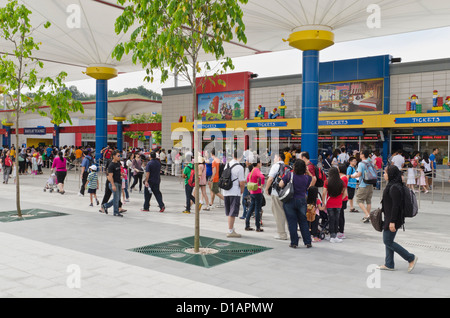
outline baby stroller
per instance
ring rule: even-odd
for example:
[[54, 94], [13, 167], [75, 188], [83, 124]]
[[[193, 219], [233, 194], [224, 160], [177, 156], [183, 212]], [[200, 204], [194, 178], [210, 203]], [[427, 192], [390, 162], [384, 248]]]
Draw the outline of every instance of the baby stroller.
[[328, 235], [329, 233], [329, 221], [327, 213], [325, 211], [319, 210], [319, 216], [318, 233], [318, 237], [322, 240], [324, 240], [327, 234]]
[[48, 192], [53, 192], [55, 187], [57, 186], [57, 179], [55, 174], [52, 174], [47, 181], [43, 190], [45, 193], [48, 189], [50, 191]]

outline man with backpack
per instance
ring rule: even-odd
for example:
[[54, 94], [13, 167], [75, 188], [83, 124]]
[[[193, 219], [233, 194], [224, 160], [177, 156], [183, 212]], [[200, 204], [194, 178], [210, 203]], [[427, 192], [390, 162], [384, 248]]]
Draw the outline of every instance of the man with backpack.
[[316, 166], [310, 161], [310, 157], [308, 151], [304, 151], [300, 153], [300, 159], [304, 161], [306, 165], [307, 170], [307, 174], [311, 176], [312, 177], [316, 177], [316, 179], [313, 178], [312, 182], [310, 186], [315, 186], [319, 188], [323, 186], [326, 179], [326, 176], [322, 169], [321, 169]]
[[268, 179], [265, 190], [266, 194], [271, 196], [272, 200], [272, 213], [273, 213], [277, 228], [278, 235], [274, 239], [284, 240], [288, 239], [286, 230], [286, 226], [287, 222], [283, 206], [283, 202], [280, 201], [278, 194], [279, 187], [278, 184], [284, 175], [286, 171], [290, 170], [290, 167], [284, 163], [285, 157], [284, 152], [280, 152], [280, 154], [274, 156], [274, 163], [271, 168], [268, 175]]
[[[369, 150], [364, 150], [360, 155], [362, 161], [358, 165], [356, 173], [352, 174], [350, 178], [360, 178], [359, 186], [356, 197], [357, 203], [365, 215], [362, 220], [365, 224], [370, 222], [371, 201], [373, 194], [373, 186], [377, 181], [377, 176], [376, 171], [373, 165], [370, 161], [369, 155], [370, 155]], [[373, 172], [376, 174], [373, 177]], [[367, 175], [371, 175], [370, 177]]]
[[[231, 180], [231, 187], [227, 186], [223, 193], [225, 209], [225, 213], [227, 217], [228, 221], [228, 227], [227, 238], [238, 238], [242, 236], [235, 232], [234, 226], [235, 218], [239, 216], [239, 213], [241, 197], [244, 191], [245, 183], [244, 173], [244, 169], [237, 159], [237, 151], [235, 150], [233, 155], [233, 159], [226, 165], [222, 174], [221, 179], [219, 183], [222, 185], [229, 184]], [[224, 180], [225, 178], [230, 180]]]

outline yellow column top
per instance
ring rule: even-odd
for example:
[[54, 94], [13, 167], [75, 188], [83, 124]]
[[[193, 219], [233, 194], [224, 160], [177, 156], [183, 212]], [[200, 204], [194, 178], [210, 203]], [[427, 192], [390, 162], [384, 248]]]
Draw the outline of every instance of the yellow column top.
[[313, 25], [308, 28], [309, 29], [299, 28], [299, 30], [292, 33], [287, 40], [282, 40], [289, 43], [290, 46], [298, 49], [304, 51], [313, 50], [320, 51], [330, 46], [334, 45], [334, 33], [329, 29], [318, 26], [316, 30]]
[[95, 79], [106, 80], [108, 80], [114, 78], [118, 76], [118, 70], [112, 67], [102, 66], [91, 66], [86, 68], [86, 70], [85, 74]]

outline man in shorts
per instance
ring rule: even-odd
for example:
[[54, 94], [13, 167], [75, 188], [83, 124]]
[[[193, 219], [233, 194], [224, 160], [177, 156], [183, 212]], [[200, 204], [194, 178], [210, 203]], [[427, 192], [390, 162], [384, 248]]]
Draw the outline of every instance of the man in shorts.
[[[228, 230], [227, 237], [231, 238], [234, 237], [241, 237], [241, 235], [235, 232], [234, 228], [235, 218], [239, 216], [240, 203], [242, 194], [245, 186], [244, 169], [242, 165], [240, 165], [237, 159], [237, 151], [235, 151], [232, 159], [227, 165], [233, 167], [231, 171], [231, 180], [233, 180], [233, 187], [229, 190], [224, 190], [224, 195], [225, 213], [228, 218]], [[235, 166], [235, 164], [239, 164]]]
[[357, 178], [361, 177], [360, 180], [358, 190], [356, 195], [357, 203], [361, 209], [365, 214], [362, 220], [365, 224], [370, 222], [371, 201], [373, 193], [373, 185], [364, 183], [364, 180], [363, 180], [366, 169], [365, 163], [369, 162], [370, 158], [369, 157], [370, 153], [369, 150], [364, 150], [361, 154], [362, 161], [358, 164], [357, 172], [351, 175], [351, 178]]

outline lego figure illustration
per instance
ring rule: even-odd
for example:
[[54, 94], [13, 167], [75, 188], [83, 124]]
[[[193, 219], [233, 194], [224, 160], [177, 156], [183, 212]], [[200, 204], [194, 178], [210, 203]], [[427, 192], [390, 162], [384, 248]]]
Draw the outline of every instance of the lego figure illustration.
[[419, 103], [419, 101], [417, 95], [415, 95], [415, 94], [411, 96], [411, 111], [416, 111], [416, 108]]
[[439, 99], [438, 91], [436, 90], [434, 90], [433, 95], [433, 107], [438, 107], [438, 97]]
[[286, 106], [285, 95], [283, 92], [281, 95], [280, 104], [280, 108], [279, 106], [280, 111], [280, 115], [283, 119], [285, 116], [285, 111], [287, 107]]
[[274, 108], [270, 115], [269, 114], [269, 119], [275, 119], [279, 117], [280, 116], [277, 112], [277, 108]]
[[263, 106], [259, 105], [257, 110], [255, 112], [255, 119], [259, 119], [261, 112], [262, 107]]

